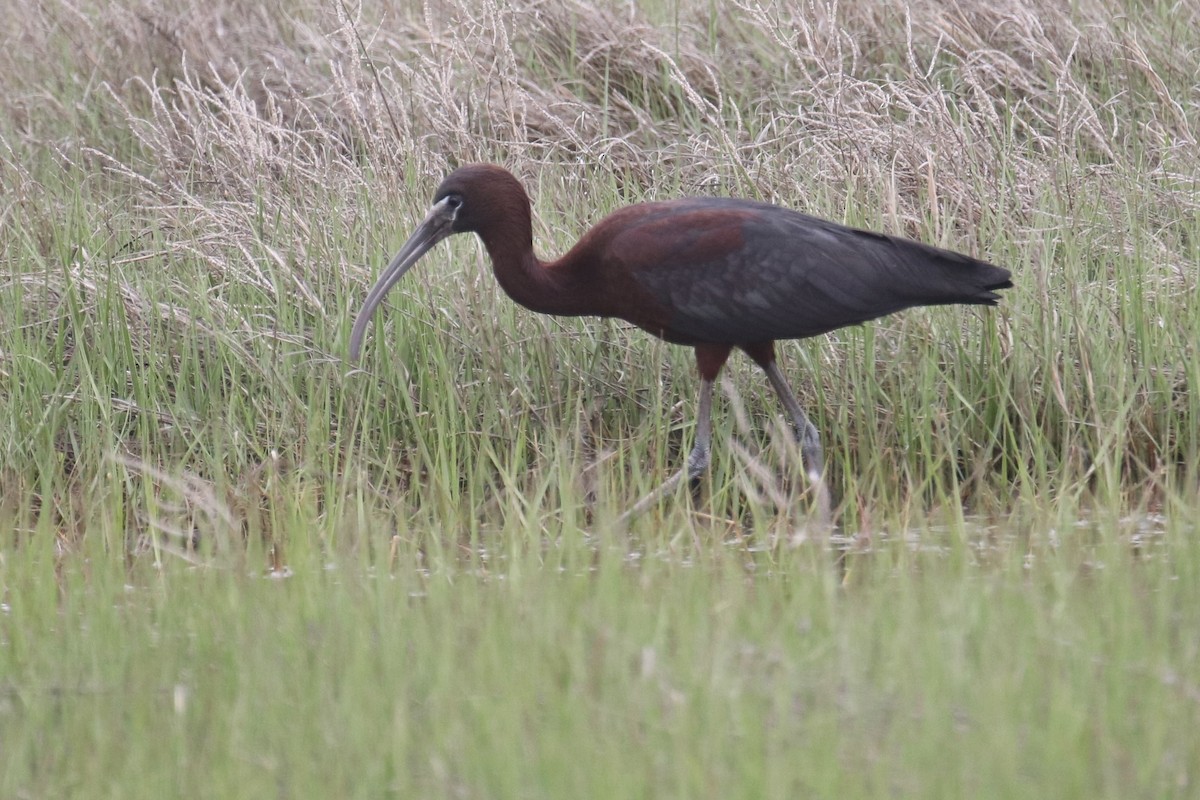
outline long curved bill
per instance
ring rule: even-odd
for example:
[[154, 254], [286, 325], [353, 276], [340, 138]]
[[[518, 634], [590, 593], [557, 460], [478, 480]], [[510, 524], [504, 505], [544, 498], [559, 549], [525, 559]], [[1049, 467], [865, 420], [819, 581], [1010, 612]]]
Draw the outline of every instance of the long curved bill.
[[421, 257], [436, 244], [453, 233], [452, 227], [455, 211], [444, 198], [433, 205], [426, 217], [382, 272], [367, 296], [354, 323], [351, 335], [349, 352], [351, 360], [358, 361], [366, 331], [374, 313], [388, 292]]

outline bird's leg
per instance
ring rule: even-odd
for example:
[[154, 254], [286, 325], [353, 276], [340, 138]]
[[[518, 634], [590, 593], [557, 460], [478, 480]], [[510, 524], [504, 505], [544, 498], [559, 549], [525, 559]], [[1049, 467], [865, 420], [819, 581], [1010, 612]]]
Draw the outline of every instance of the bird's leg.
[[711, 411], [714, 380], [702, 378], [697, 414], [696, 440], [684, 466], [668, 478], [659, 486], [641, 498], [619, 518], [618, 522], [622, 525], [647, 511], [675, 489], [684, 478], [695, 480], [702, 476], [709, 464], [711, 453]]
[[709, 466], [711, 455], [711, 412], [714, 381], [702, 378], [701, 383], [697, 414], [697, 422], [694, 447], [688, 455], [686, 470], [689, 480], [695, 481], [701, 477]]
[[795, 397], [776, 361], [772, 359], [762, 365], [771, 384], [794, 423], [796, 438], [800, 445], [804, 469], [815, 495], [815, 505], [822, 524], [827, 527], [831, 524], [831, 504], [830, 497], [823, 475], [823, 453], [818, 431], [808, 418]]
[[727, 345], [703, 344], [694, 346], [697, 368], [701, 379], [700, 394], [697, 412], [696, 441], [685, 465], [656, 489], [640, 499], [618, 519], [618, 523], [622, 525], [649, 509], [670, 492], [686, 477], [690, 480], [698, 479], [707, 469], [711, 454], [711, 413], [714, 382], [733, 348]]

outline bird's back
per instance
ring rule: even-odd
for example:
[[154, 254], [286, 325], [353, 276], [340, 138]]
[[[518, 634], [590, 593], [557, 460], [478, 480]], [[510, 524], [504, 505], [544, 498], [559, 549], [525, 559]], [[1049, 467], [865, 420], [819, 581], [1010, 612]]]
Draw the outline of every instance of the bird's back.
[[[664, 324], [654, 332], [674, 342], [738, 344], [813, 336], [916, 306], [943, 304], [996, 304], [996, 290], [1011, 286], [1009, 271], [977, 259], [910, 240], [855, 229], [769, 204], [734, 199], [697, 198], [631, 206], [600, 222], [589, 236], [609, 271], [636, 285], [657, 307]], [[642, 308], [628, 315], [613, 307], [614, 314], [644, 325]], [[620, 307], [622, 296], [612, 301]]]

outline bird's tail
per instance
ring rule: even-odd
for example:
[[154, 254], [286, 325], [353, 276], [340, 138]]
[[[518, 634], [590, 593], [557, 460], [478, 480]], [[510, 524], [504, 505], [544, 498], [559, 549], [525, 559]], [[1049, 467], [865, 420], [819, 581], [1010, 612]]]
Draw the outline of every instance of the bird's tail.
[[913, 282], [912, 288], [919, 296], [918, 303], [922, 305], [962, 304], [996, 305], [1001, 298], [997, 291], [1013, 287], [1011, 271], [972, 257], [915, 242], [920, 250], [912, 260], [920, 279]]

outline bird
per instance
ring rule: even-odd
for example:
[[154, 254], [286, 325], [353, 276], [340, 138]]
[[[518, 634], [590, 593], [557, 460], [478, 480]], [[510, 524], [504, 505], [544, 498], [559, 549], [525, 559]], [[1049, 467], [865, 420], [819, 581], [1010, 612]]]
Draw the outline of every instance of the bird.
[[906, 238], [851, 227], [765, 202], [723, 197], [690, 197], [639, 203], [617, 209], [590, 228], [561, 259], [546, 261], [536, 256], [533, 244], [531, 201], [520, 181], [507, 169], [493, 164], [468, 164], [451, 171], [436, 189], [428, 214], [379, 275], [356, 316], [349, 343], [350, 359], [358, 362], [369, 323], [386, 295], [427, 251], [451, 235], [474, 232], [482, 240], [500, 287], [517, 303], [538, 314], [619, 318], [665, 341], [693, 348], [700, 381], [693, 446], [683, 467], [625, 513], [624, 518], [641, 513], [686, 477], [693, 481], [705, 474], [711, 459], [713, 385], [734, 348], [745, 352], [762, 370], [792, 421], [802, 462], [821, 524], [830, 525], [830, 496], [824, 480], [824, 457], [819, 433], [802, 408], [778, 364], [775, 352], [776, 341], [815, 337], [843, 327], [860, 324], [913, 307], [952, 304], [998, 305], [1000, 290], [1013, 287], [1011, 271], [973, 257]]

